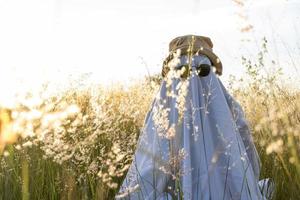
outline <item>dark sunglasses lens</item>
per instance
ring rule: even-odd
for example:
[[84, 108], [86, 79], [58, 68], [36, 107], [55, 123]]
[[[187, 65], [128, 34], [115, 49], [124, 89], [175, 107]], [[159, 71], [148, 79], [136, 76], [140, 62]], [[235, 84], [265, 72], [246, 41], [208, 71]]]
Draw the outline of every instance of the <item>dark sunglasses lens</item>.
[[198, 75], [204, 77], [202, 76], [207, 76], [210, 72], [210, 68], [211, 66], [207, 64], [202, 64], [196, 67], [196, 68]]

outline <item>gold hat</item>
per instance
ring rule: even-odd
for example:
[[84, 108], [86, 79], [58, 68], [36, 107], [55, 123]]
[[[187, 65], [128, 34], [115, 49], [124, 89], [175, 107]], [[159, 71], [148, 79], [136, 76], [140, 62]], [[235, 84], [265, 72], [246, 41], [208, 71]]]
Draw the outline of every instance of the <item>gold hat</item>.
[[169, 44], [169, 56], [164, 60], [162, 72], [162, 76], [164, 77], [169, 70], [169, 68], [167, 65], [170, 60], [174, 57], [174, 53], [176, 53], [178, 49], [179, 51], [180, 49], [180, 55], [188, 55], [191, 51], [192, 55], [197, 54], [201, 54], [205, 55], [209, 58], [212, 63], [212, 65], [216, 68], [216, 72], [218, 75], [222, 75], [222, 64], [220, 60], [216, 54], [214, 54], [212, 48], [213, 48], [213, 44], [210, 38], [209, 37], [193, 35], [183, 35], [185, 36], [180, 36], [173, 39]]

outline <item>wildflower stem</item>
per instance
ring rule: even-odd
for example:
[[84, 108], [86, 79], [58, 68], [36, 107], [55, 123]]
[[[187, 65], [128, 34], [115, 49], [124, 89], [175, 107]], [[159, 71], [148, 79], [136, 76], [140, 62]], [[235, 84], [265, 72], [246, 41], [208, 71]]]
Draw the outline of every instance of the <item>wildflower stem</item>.
[[29, 173], [28, 162], [26, 158], [23, 158], [22, 161], [22, 200], [29, 200]]

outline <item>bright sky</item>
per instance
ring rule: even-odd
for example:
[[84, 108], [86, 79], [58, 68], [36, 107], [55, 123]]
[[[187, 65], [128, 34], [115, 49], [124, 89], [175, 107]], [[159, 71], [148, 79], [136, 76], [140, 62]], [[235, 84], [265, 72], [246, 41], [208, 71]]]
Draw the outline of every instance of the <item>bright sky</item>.
[[[293, 68], [287, 68], [294, 65], [298, 67], [300, 63], [300, 38], [299, 34], [300, 20], [300, 0], [247, 0], [244, 11], [249, 15], [249, 22], [255, 27], [252, 33], [242, 34], [239, 30], [241, 23], [236, 13], [242, 10], [231, 0], [113, 0], [107, 1], [95, 0], [0, 0], [0, 86], [2, 100], [12, 94], [14, 90], [38, 86], [45, 80], [60, 84], [66, 80], [69, 74], [92, 73], [92, 81], [104, 84], [109, 84], [115, 81], [127, 81], [131, 78], [161, 72], [162, 62], [168, 52], [168, 42], [176, 36], [187, 34], [193, 34], [209, 36], [214, 44], [214, 50], [221, 59], [224, 67], [224, 73], [221, 77], [225, 84], [230, 74], [238, 75], [243, 72], [241, 64], [241, 55], [247, 56], [257, 52], [257, 44], [264, 35], [270, 40], [270, 51], [275, 60], [280, 62], [287, 74], [292, 75], [299, 79], [299, 73]], [[246, 38], [250, 38], [251, 42], [241, 42]]]

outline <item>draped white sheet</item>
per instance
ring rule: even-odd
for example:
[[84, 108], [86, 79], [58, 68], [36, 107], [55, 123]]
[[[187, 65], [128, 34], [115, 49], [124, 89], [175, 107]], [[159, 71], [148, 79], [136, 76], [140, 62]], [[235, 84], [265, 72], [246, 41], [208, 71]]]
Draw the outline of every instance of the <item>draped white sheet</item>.
[[[188, 79], [172, 78], [169, 83], [165, 78], [161, 83], [159, 91], [150, 108], [145, 119], [143, 130], [140, 135], [133, 161], [117, 195], [115, 199], [141, 199], [145, 200], [160, 199], [225, 200], [233, 199], [256, 200], [266, 199], [272, 192], [270, 188], [261, 188], [267, 186], [268, 180], [259, 183], [260, 160], [254, 144], [248, 124], [240, 105], [226, 90], [222, 83], [212, 69], [206, 77], [201, 77], [196, 74], [195, 66], [203, 63], [211, 65], [210, 61], [205, 55], [193, 56], [192, 65], [192, 72]], [[173, 91], [174, 94], [184, 94], [184, 86], [185, 82], [187, 87], [184, 104], [178, 104], [179, 97], [168, 96], [168, 91]], [[181, 56], [175, 68], [189, 61], [187, 56]], [[161, 119], [164, 123], [158, 123], [156, 119]], [[184, 106], [183, 112], [179, 106]]]

